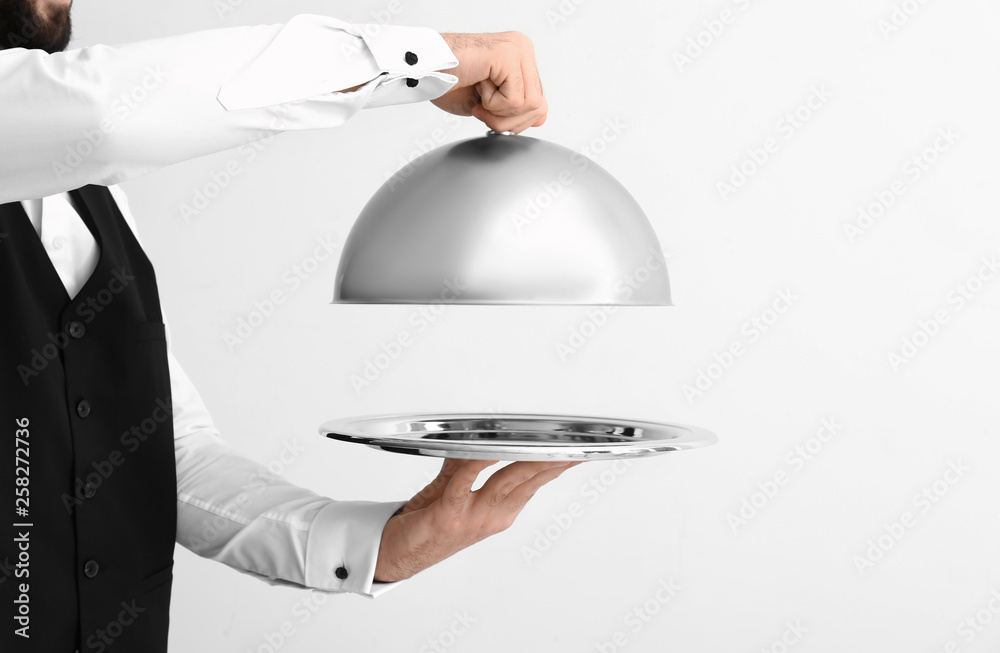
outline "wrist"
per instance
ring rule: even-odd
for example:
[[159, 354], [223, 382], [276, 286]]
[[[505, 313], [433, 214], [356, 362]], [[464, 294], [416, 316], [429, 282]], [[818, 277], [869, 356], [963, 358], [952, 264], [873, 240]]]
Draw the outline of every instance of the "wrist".
[[373, 579], [376, 582], [393, 582], [407, 578], [401, 571], [399, 561], [401, 557], [401, 553], [407, 551], [407, 529], [403, 528], [401, 523], [403, 519], [401, 506], [388, 520], [383, 530], [376, 562]]

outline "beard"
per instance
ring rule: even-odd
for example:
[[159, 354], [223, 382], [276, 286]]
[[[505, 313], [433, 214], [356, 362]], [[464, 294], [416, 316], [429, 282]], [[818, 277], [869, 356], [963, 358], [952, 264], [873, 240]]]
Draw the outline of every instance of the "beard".
[[70, 6], [65, 5], [41, 7], [37, 6], [42, 0], [0, 0], [0, 49], [14, 48], [41, 49], [51, 54], [65, 49], [70, 41], [71, 33]]

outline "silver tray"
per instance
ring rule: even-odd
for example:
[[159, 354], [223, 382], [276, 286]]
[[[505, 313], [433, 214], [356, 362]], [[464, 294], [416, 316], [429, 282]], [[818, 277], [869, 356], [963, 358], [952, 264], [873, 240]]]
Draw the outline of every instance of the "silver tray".
[[599, 460], [643, 457], [709, 445], [717, 442], [714, 434], [701, 428], [671, 424], [611, 418], [577, 417], [548, 415], [471, 413], [467, 414], [424, 414], [356, 417], [327, 421], [318, 431], [329, 438], [361, 444], [391, 452], [434, 457], [482, 460], [522, 461], [558, 461]]

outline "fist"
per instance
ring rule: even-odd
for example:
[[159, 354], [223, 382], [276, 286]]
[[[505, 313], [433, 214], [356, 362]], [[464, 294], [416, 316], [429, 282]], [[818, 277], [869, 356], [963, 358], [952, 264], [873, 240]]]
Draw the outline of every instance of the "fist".
[[510, 131], [518, 133], [532, 126], [541, 126], [546, 120], [547, 106], [535, 60], [533, 44], [529, 38], [518, 32], [504, 32], [495, 34], [441, 34], [460, 62], [456, 68], [441, 71], [457, 76], [459, 81], [449, 92], [433, 101], [441, 109], [459, 115], [476, 117], [495, 131]]

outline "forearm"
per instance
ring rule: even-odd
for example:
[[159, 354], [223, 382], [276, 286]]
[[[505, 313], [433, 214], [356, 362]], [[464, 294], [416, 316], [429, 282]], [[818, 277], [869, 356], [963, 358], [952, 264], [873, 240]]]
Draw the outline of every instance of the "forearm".
[[[386, 28], [378, 39], [363, 38], [358, 27], [320, 16], [298, 16], [286, 25], [220, 29], [113, 47], [97, 46], [50, 55], [41, 51], [16, 49], [0, 52], [0, 202], [46, 196], [91, 183], [111, 185], [185, 160], [235, 147], [282, 131], [340, 126], [363, 106], [418, 101], [435, 97], [452, 86], [453, 77], [432, 74], [418, 88], [399, 94], [399, 75], [428, 76], [428, 70], [453, 66], [453, 54], [433, 31], [414, 28]], [[429, 54], [417, 67], [378, 54], [387, 34]]]
[[[389, 588], [384, 585], [373, 588], [372, 583], [384, 525], [401, 503], [380, 503], [357, 501], [334, 501], [291, 483], [244, 456], [221, 440], [209, 413], [189, 378], [173, 356], [168, 355], [173, 403], [178, 502], [177, 542], [198, 554], [275, 584], [288, 584], [335, 592], [350, 592], [372, 596]], [[285, 448], [294, 454], [295, 442]]]
[[218, 441], [202, 443], [194, 454], [197, 462], [185, 461], [178, 464], [178, 542], [199, 555], [255, 575], [273, 584], [288, 584], [329, 591], [374, 595], [372, 584], [381, 533], [386, 521], [401, 503], [381, 503], [354, 501], [332, 501], [268, 473], [266, 469]]
[[4, 143], [0, 166], [0, 202], [51, 195], [90, 183], [110, 185], [176, 162], [238, 145], [244, 141], [270, 134], [266, 112], [227, 112], [216, 100], [220, 84], [244, 62], [265, 46], [281, 26], [218, 30], [117, 47], [99, 46], [49, 55], [37, 50], [11, 50], [0, 53], [0, 143]]

